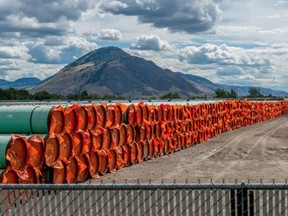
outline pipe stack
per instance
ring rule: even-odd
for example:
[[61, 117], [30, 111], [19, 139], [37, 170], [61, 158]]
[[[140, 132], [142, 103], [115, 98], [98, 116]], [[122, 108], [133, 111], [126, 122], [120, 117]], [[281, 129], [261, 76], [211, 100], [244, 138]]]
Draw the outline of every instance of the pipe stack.
[[90, 178], [98, 178], [108, 172], [115, 172], [119, 169], [181, 150], [199, 143], [203, 142], [224, 132], [247, 126], [278, 117], [288, 112], [288, 101], [272, 102], [257, 102], [233, 100], [210, 103], [205, 103], [194, 105], [173, 105], [169, 104], [149, 105], [144, 103], [125, 105], [119, 103], [111, 104], [97, 104], [83, 105], [75, 104], [64, 107], [60, 105], [56, 107], [48, 106], [20, 106], [0, 107], [0, 157], [0, 168], [4, 169], [0, 177], [1, 183], [73, 183], [82, 182]]

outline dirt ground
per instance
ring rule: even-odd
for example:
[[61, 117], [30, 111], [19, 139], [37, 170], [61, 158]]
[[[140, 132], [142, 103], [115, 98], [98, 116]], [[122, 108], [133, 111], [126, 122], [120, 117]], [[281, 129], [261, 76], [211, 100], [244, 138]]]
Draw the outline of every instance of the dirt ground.
[[210, 183], [212, 178], [214, 183], [222, 183], [224, 178], [226, 183], [234, 183], [236, 178], [238, 182], [246, 181], [245, 182], [259, 183], [261, 179], [266, 183], [271, 182], [284, 183], [288, 176], [288, 116], [286, 115], [279, 118], [224, 133], [205, 142], [177, 152], [157, 158], [119, 170], [115, 173], [109, 173], [98, 179], [89, 180], [87, 183], [98, 183], [102, 181], [105, 183], [111, 183], [115, 180], [116, 183], [124, 183], [126, 179], [128, 183], [135, 183], [138, 179], [140, 183], [148, 183], [150, 179], [154, 183], [161, 183], [162, 179], [166, 183], [171, 183], [175, 181], [178, 183], [185, 183], [187, 178], [189, 183]]

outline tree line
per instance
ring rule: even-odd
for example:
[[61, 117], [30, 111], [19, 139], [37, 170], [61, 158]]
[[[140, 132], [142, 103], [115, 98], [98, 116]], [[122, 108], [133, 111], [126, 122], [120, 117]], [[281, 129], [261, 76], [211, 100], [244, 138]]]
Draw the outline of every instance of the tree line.
[[[226, 99], [230, 98], [233, 99], [239, 98], [239, 97], [235, 90], [233, 90], [233, 89], [229, 91], [221, 88], [217, 88], [215, 92], [215, 98], [219, 98]], [[250, 93], [246, 96], [243, 97], [246, 98], [277, 98], [277, 97], [270, 94], [265, 96], [261, 93], [261, 89], [256, 87], [250, 87], [248, 93]]]
[[[42, 91], [32, 94], [27, 91], [28, 90], [11, 88], [7, 89], [0, 89], [0, 100], [37, 100], [41, 101], [42, 100], [95, 100], [99, 99], [108, 100], [116, 100], [127, 99], [120, 96], [111, 95], [107, 95], [102, 97], [96, 94], [90, 94], [86, 91], [84, 91], [79, 94], [69, 94], [65, 96], [57, 94], [52, 94], [46, 91]], [[221, 88], [215, 89], [215, 94], [214, 98], [225, 99], [235, 99], [240, 98], [235, 90], [226, 90]], [[271, 95], [265, 96], [262, 94], [260, 88], [250, 87], [248, 95], [241, 98], [265, 98], [263, 97], [278, 98]], [[159, 99], [167, 100], [178, 99], [183, 99], [178, 92], [170, 92], [159, 97]], [[188, 99], [208, 99], [207, 95], [201, 97], [193, 97]], [[150, 97], [149, 99], [153, 100], [158, 98], [154, 97]]]
[[16, 89], [12, 88], [6, 89], [1, 89], [0, 87], [0, 100], [40, 100], [38, 101], [47, 100], [87, 100], [100, 99], [109, 100], [124, 99], [124, 98], [116, 96], [111, 95], [107, 95], [103, 97], [98, 96], [97, 94], [89, 95], [87, 91], [84, 91], [79, 94], [69, 94], [66, 96], [61, 95], [57, 94], [53, 94], [46, 91], [43, 91], [37, 92], [33, 94], [29, 93], [27, 90], [21, 89]]
[[[57, 94], [52, 94], [46, 91], [43, 91], [37, 92], [33, 94], [29, 93], [27, 90], [21, 89], [16, 89], [12, 88], [6, 89], [1, 89], [0, 87], [0, 100], [36, 100], [40, 101], [45, 100], [101, 100], [99, 99], [106, 100], [123, 100], [127, 98], [125, 98], [120, 96], [110, 95], [106, 95], [102, 97], [96, 94], [90, 94], [89, 95], [87, 91], [84, 91], [79, 94], [69, 94], [65, 96]], [[167, 100], [175, 99], [179, 99], [181, 98], [179, 94], [180, 93], [174, 92], [172, 93], [165, 94], [159, 97], [159, 99], [169, 99]], [[155, 97], [150, 97], [151, 100], [158, 99]]]

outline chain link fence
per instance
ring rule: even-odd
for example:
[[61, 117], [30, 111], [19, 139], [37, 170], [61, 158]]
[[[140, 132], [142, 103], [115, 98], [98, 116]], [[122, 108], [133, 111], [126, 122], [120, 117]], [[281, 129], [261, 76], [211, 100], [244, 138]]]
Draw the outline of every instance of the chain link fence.
[[231, 184], [202, 184], [197, 184], [93, 184], [61, 185], [0, 185], [0, 215], [62, 215], [101, 215], [105, 216], [110, 215], [182, 215], [209, 215], [213, 216], [220, 215], [233, 215], [237, 216], [244, 215], [288, 215], [288, 184], [247, 184], [243, 183]]

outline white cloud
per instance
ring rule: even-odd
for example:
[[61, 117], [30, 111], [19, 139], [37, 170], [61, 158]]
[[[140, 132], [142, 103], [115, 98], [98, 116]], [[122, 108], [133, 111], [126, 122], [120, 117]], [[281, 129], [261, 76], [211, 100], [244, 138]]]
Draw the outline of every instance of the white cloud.
[[76, 0], [70, 1], [72, 0], [61, 0], [63, 1], [53, 0], [48, 1], [44, 0], [36, 0], [38, 1], [30, 0], [16, 0], [8, 1], [2, 0], [0, 3], [0, 10], [1, 14], [0, 16], [3, 20], [7, 15], [14, 14], [22, 14], [27, 17], [32, 17], [36, 19], [42, 23], [56, 22], [61, 19], [72, 20], [78, 20], [81, 15], [86, 11], [92, 8], [95, 8], [97, 4], [92, 0], [82, 0], [80, 1]]
[[28, 55], [28, 48], [25, 46], [6, 46], [4, 47], [0, 47], [0, 58], [13, 59], [13, 58], [24, 59], [28, 59], [32, 56]]
[[288, 32], [288, 28], [286, 27], [278, 28], [274, 28], [264, 29], [263, 27], [255, 26], [240, 26], [226, 25], [222, 25], [217, 28], [217, 33], [228, 35], [239, 36], [240, 34], [240, 36], [245, 33], [245, 34], [250, 36], [255, 34], [260, 36], [267, 35], [280, 35], [287, 34]]
[[148, 23], [152, 24], [155, 28], [167, 28], [173, 32], [183, 32], [192, 33], [203, 32], [211, 30], [215, 24], [218, 19], [220, 18], [221, 12], [218, 5], [221, 1], [217, 0], [169, 0], [171, 1], [163, 0], [117, 0], [119, 1], [111, 0], [106, 0], [101, 2], [100, 6], [103, 10], [111, 13], [117, 15], [122, 14], [128, 16], [137, 16], [139, 21], [142, 23]]
[[71, 27], [72, 23], [80, 19], [81, 15], [90, 10], [96, 7], [95, 1], [89, 0], [80, 0], [82, 1], [74, 0], [62, 0], [64, 1], [52, 0], [48, 1], [44, 0], [39, 0], [35, 1], [31, 0], [2, 0], [0, 3], [0, 30], [1, 28], [0, 36], [13, 37], [18, 37], [22, 36], [31, 37], [44, 37], [48, 35], [66, 35], [74, 31]]
[[275, 2], [277, 3], [275, 5], [279, 7], [281, 7], [287, 5], [287, 1], [279, 0]]
[[93, 43], [92, 43], [88, 41], [84, 38], [80, 37], [66, 37], [66, 39], [64, 41], [67, 46], [72, 46], [79, 49], [83, 49], [83, 52], [86, 52], [91, 51], [100, 47], [97, 44]]
[[142, 58], [149, 59], [155, 57], [155, 54], [156, 56], [158, 52], [151, 50], [137, 50], [129, 48], [124, 48], [124, 51], [129, 53], [130, 55], [137, 56]]
[[46, 46], [42, 43], [37, 43], [29, 45], [29, 53], [32, 57], [31, 62], [38, 63], [58, 64], [61, 63], [61, 59], [60, 57], [61, 51], [57, 48]]
[[270, 43], [280, 43], [287, 42], [287, 35], [288, 37], [287, 27], [284, 23], [288, 22], [288, 15], [287, 11], [288, 7], [287, 1], [263, 0], [258, 0], [248, 1], [231, 1], [226, 4], [222, 4], [222, 11], [223, 9], [222, 19], [216, 29], [217, 37], [231, 41], [249, 42]]
[[13, 61], [10, 59], [0, 59], [0, 66], [8, 66], [13, 64]]
[[130, 48], [132, 49], [141, 50], [145, 50], [160, 51], [171, 50], [172, 48], [170, 44], [166, 41], [165, 40], [161, 40], [159, 36], [157, 35], [143, 35], [141, 36], [136, 38], [136, 42], [131, 44]]
[[224, 44], [220, 45], [209, 44], [205, 44], [199, 47], [193, 46], [189, 46], [184, 48], [180, 50], [179, 57], [181, 61], [185, 61], [191, 64], [210, 64], [214, 63], [223, 65], [227, 65], [260, 66], [268, 66], [271, 64], [269, 59], [258, 56], [253, 55], [247, 52], [242, 48], [228, 46]]
[[25, 37], [44, 37], [52, 35], [54, 35], [58, 36], [70, 33], [73, 33], [74, 30], [70, 27], [70, 22], [63, 22], [61, 21], [53, 23], [41, 23], [37, 18], [24, 16], [23, 14], [11, 14], [6, 17], [5, 22], [0, 22], [0, 28], [3, 30], [0, 32], [0, 36], [13, 37], [18, 37], [16, 38]]
[[243, 73], [243, 69], [239, 67], [233, 66], [224, 66], [226, 67], [221, 67], [217, 69], [216, 74], [216, 75], [223, 76], [230, 76], [239, 75]]
[[13, 71], [19, 71], [20, 69], [19, 65], [20, 66], [19, 62], [26, 62], [26, 61], [15, 59], [6, 59], [2, 60], [1, 58], [0, 63], [0, 78], [5, 78], [3, 77], [7, 75]]
[[[98, 48], [98, 45], [90, 42], [83, 38], [79, 37], [69, 37], [65, 38], [62, 38], [62, 42], [57, 40], [56, 46], [47, 46], [44, 41], [35, 42], [31, 42], [27, 45], [29, 48], [29, 53], [32, 57], [31, 61], [35, 63], [39, 63], [56, 64], [70, 63], [76, 59], [79, 58], [86, 53]], [[49, 39], [47, 43], [52, 43]]]
[[117, 41], [122, 39], [122, 35], [120, 31], [115, 29], [103, 29], [100, 31], [101, 32], [97, 34], [97, 38], [101, 40], [113, 41]]
[[56, 64], [58, 65], [46, 64], [35, 64], [21, 60], [19, 60], [15, 59], [13, 63], [13, 68], [11, 65], [8, 69], [6, 68], [1, 68], [1, 65], [0, 68], [0, 77], [1, 79], [5, 79], [11, 81], [13, 81], [23, 77], [36, 77], [42, 80], [53, 75], [54, 74], [64, 67], [66, 65], [62, 65]]
[[126, 5], [126, 3], [113, 0], [109, 0], [111, 1], [106, 1], [101, 3], [101, 8], [104, 10], [111, 10], [116, 12], [120, 12], [120, 10], [125, 9], [129, 7], [127, 3]]
[[255, 82], [256, 78], [255, 76], [248, 74], [247, 75], [239, 76], [239, 79], [244, 80], [247, 82], [252, 83], [250, 82]]

